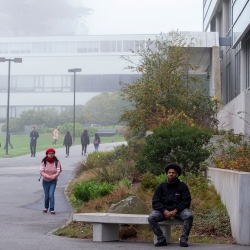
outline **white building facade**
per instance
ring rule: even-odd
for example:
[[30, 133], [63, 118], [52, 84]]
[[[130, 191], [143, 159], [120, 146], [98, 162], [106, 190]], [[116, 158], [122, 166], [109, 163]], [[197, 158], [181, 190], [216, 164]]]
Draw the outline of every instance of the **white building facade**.
[[[128, 65], [127, 61], [121, 58], [121, 56], [130, 56], [135, 63], [138, 59], [130, 50], [139, 50], [146, 46], [147, 39], [156, 40], [156, 34], [149, 35], [123, 35], [89, 36], [49, 37], [17, 37], [1, 38], [0, 43], [0, 56], [7, 59], [22, 58], [22, 63], [17, 63], [11, 62], [10, 81], [10, 88], [9, 117], [19, 117], [23, 111], [53, 108], [61, 112], [67, 108], [73, 106], [74, 80], [73, 73], [68, 73], [68, 69], [81, 68], [81, 72], [76, 72], [75, 105], [83, 105], [93, 97], [102, 92], [112, 92], [120, 89], [120, 82], [129, 83], [140, 76], [138, 73], [125, 69]], [[211, 54], [214, 46], [218, 46], [218, 36], [216, 33], [194, 32], [187, 32], [182, 34], [188, 39], [194, 39], [196, 52], [192, 60], [193, 63], [201, 67], [195, 71], [189, 73], [202, 75], [206, 76], [206, 69], [211, 63]], [[0, 62], [0, 121], [5, 121], [6, 117], [7, 107], [8, 69], [8, 62], [4, 63]], [[213, 86], [213, 73], [210, 81]], [[212, 58], [220, 57], [217, 55]]]
[[226, 130], [233, 129], [237, 133], [250, 134], [250, 13], [250, 0], [203, 0], [203, 29], [207, 32], [218, 32], [219, 36], [220, 50], [220, 66], [221, 88], [221, 98], [223, 106], [219, 114], [220, 123], [220, 127]]

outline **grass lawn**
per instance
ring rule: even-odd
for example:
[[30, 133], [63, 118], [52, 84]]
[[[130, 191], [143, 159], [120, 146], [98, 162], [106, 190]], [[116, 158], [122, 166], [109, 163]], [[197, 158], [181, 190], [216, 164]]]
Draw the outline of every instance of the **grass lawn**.
[[[19, 156], [21, 155], [30, 154], [30, 139], [29, 134], [21, 134], [17, 135], [11, 135], [10, 140], [12, 145], [14, 149], [11, 149], [10, 144], [8, 147], [8, 151], [12, 158], [13, 157]], [[39, 152], [39, 151], [43, 151], [50, 147], [59, 148], [65, 147], [63, 145], [63, 141], [64, 135], [59, 135], [59, 138], [56, 145], [52, 145], [53, 139], [51, 133], [43, 133], [45, 134], [40, 134], [37, 143], [36, 151]], [[116, 136], [108, 137], [101, 137], [101, 143], [121, 142], [125, 140], [123, 136], [124, 135], [114, 135]], [[3, 149], [5, 144], [5, 140], [6, 138], [3, 134], [0, 138], [1, 147], [0, 150], [0, 158], [3, 158], [6, 151], [4, 150]], [[79, 145], [80, 143], [80, 138], [76, 137], [76, 140], [75, 145]], [[92, 143], [92, 138], [90, 138], [90, 143]]]

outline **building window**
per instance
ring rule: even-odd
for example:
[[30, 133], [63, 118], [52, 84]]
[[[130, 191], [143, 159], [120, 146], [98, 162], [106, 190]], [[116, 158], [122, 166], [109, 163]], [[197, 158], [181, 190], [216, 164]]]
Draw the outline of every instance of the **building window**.
[[87, 53], [88, 43], [86, 42], [77, 42], [77, 52], [80, 53]]
[[110, 52], [110, 41], [100, 41], [100, 52]]
[[235, 95], [234, 95], [235, 97], [239, 95], [240, 93], [241, 74], [241, 42], [236, 48], [235, 53], [236, 51], [235, 58]]
[[123, 41], [123, 52], [130, 52], [132, 49], [134, 52], [135, 48], [135, 44], [134, 41]]
[[41, 42], [33, 42], [32, 45], [32, 52], [35, 53], [43, 53], [43, 43]]
[[69, 53], [70, 51], [70, 42], [55, 42], [54, 45], [54, 52], [57, 53]]
[[231, 101], [231, 63], [229, 63], [226, 67], [226, 103], [227, 103]]
[[246, 43], [246, 88], [250, 88], [250, 32], [248, 32], [248, 34], [246, 35], [248, 35]]

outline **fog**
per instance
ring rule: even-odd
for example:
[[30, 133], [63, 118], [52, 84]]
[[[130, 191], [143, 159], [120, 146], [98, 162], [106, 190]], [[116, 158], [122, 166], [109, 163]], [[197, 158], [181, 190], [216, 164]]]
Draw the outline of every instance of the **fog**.
[[121, 34], [157, 34], [161, 32], [167, 32], [172, 30], [189, 31], [202, 31], [202, 10], [203, 0], [82, 0], [83, 6], [93, 9], [90, 15], [85, 18], [85, 23], [88, 28], [88, 35]]

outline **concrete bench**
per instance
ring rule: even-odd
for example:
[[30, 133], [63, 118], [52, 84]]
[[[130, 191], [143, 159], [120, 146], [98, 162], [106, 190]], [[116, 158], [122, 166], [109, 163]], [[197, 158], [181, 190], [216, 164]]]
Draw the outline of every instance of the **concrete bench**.
[[[106, 213], [77, 213], [73, 215], [73, 221], [89, 222], [93, 222], [93, 241], [101, 242], [106, 241], [119, 241], [119, 224], [148, 224], [148, 215], [134, 214], [128, 214]], [[183, 225], [183, 221], [173, 219], [169, 220], [163, 221], [159, 223], [164, 235], [165, 235], [167, 242], [170, 243], [171, 239], [171, 225]], [[158, 242], [156, 236], [154, 236], [154, 243]]]
[[98, 129], [96, 133], [100, 136], [111, 136], [116, 135], [117, 131], [116, 129]]

